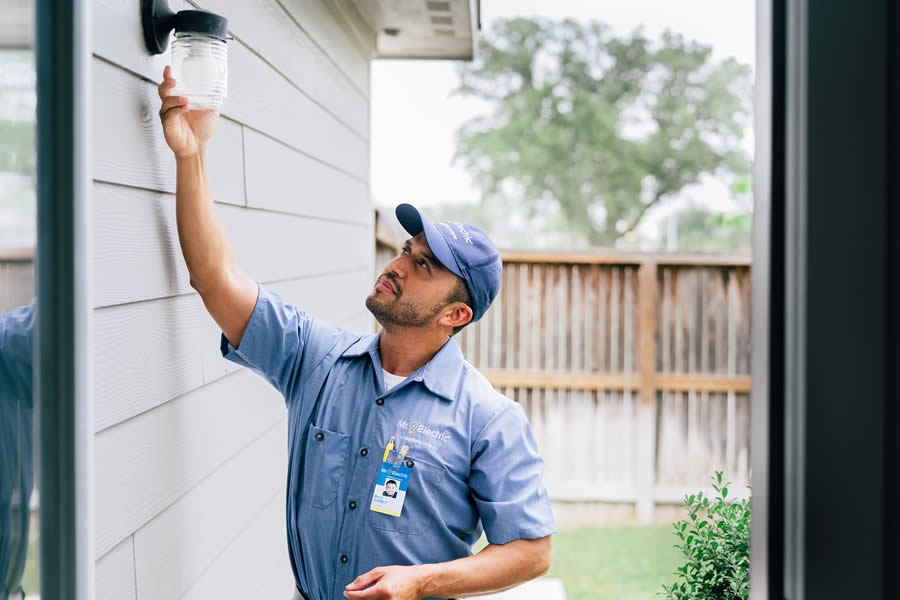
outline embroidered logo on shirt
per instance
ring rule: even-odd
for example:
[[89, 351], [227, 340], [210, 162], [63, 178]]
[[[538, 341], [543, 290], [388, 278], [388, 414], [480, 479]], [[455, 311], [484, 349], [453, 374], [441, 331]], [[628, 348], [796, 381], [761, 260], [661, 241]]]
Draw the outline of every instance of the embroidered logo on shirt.
[[446, 443], [451, 437], [451, 432], [438, 429], [433, 429], [425, 424], [422, 424], [415, 421], [408, 421], [400, 418], [397, 425], [397, 429], [409, 434], [417, 434], [433, 438], [434, 440]]

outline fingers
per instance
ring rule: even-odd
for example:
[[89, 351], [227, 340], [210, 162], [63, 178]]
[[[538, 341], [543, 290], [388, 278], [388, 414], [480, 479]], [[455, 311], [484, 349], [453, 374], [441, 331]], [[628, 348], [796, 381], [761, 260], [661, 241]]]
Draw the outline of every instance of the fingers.
[[158, 87], [158, 92], [161, 99], [164, 99], [170, 95], [171, 91], [175, 84], [175, 80], [171, 76], [171, 70], [169, 66], [166, 66], [163, 75], [163, 82]]
[[379, 580], [382, 576], [382, 571], [378, 568], [370, 570], [370, 571], [359, 576], [349, 584], [346, 587], [347, 590], [359, 590], [364, 588]]
[[161, 108], [159, 112], [160, 117], [164, 118], [172, 110], [174, 115], [187, 109], [188, 102], [187, 98], [176, 96], [168, 96], [163, 99]]
[[344, 590], [344, 596], [350, 600], [383, 600], [389, 598], [390, 596], [385, 589], [383, 589], [381, 584], [377, 584], [363, 591], [356, 591]]

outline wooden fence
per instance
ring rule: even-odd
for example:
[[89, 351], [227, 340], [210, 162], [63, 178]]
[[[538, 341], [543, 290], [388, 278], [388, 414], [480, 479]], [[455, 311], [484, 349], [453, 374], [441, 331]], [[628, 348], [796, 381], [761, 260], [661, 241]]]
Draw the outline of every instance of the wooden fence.
[[13, 252], [0, 251], [0, 313], [6, 312], [16, 307], [29, 304], [34, 296], [35, 292], [34, 269], [33, 252], [29, 250]]
[[657, 504], [676, 504], [688, 493], [707, 487], [714, 470], [723, 470], [740, 495], [749, 481], [750, 301], [750, 260], [740, 257], [505, 252], [501, 294], [480, 322], [457, 334], [465, 355], [499, 389], [524, 407], [546, 462], [545, 483], [554, 502], [633, 503], [639, 521], [651, 522]]

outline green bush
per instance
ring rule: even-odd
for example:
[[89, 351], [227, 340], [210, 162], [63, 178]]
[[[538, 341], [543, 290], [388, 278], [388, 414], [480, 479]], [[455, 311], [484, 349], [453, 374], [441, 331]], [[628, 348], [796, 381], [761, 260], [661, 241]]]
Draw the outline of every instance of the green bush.
[[684, 505], [689, 514], [689, 520], [680, 521], [674, 524], [675, 533], [682, 542], [676, 545], [688, 561], [674, 573], [679, 579], [670, 586], [662, 585], [666, 600], [742, 600], [749, 597], [750, 574], [749, 542], [750, 538], [750, 498], [736, 501], [727, 499], [729, 482], [723, 482], [723, 473], [717, 470], [713, 486], [719, 496], [713, 499], [704, 496], [702, 492], [685, 497]]

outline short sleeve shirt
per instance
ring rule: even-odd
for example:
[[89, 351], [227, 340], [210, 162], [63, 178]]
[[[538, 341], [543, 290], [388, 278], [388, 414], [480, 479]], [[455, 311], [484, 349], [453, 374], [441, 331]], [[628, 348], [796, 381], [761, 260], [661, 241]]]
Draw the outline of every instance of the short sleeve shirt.
[[[472, 546], [484, 531], [490, 544], [502, 544], [518, 539], [537, 539], [556, 532], [551, 506], [542, 481], [543, 463], [522, 407], [498, 392], [464, 359], [456, 342], [451, 337], [428, 363], [386, 392], [379, 350], [380, 333], [362, 336], [324, 323], [286, 303], [275, 293], [260, 285], [258, 299], [238, 349], [222, 335], [222, 355], [259, 373], [283, 394], [288, 409], [289, 449], [287, 503], [286, 507], [288, 547], [297, 585], [313, 600], [341, 598], [344, 587], [362, 573], [378, 566], [444, 562], [472, 555]], [[405, 464], [412, 467], [400, 518], [369, 510], [385, 449], [392, 436], [396, 447], [409, 446]]]

